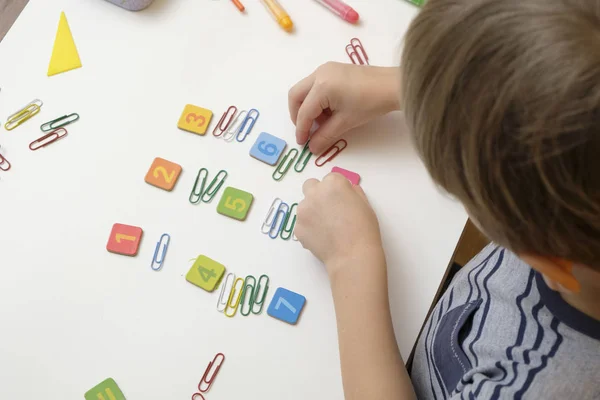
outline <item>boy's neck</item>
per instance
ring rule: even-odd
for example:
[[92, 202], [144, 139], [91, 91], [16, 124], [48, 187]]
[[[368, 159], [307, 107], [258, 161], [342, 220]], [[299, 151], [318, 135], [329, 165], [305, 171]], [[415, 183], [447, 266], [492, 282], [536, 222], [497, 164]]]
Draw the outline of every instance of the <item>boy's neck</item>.
[[587, 315], [599, 321], [600, 321], [600, 273], [591, 268], [577, 265], [575, 264], [572, 272], [581, 285], [580, 293], [560, 292], [561, 296], [568, 304]]

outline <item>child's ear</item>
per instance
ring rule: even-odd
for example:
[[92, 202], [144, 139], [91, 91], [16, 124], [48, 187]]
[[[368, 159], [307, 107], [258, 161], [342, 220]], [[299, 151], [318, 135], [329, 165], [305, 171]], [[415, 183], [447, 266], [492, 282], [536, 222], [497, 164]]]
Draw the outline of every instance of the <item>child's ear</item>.
[[563, 259], [552, 257], [534, 255], [534, 254], [527, 253], [525, 254], [520, 254], [520, 258], [543, 275], [549, 287], [554, 290], [559, 291], [566, 291], [574, 293], [578, 293], [580, 290], [580, 284], [572, 273], [573, 266], [572, 262]]

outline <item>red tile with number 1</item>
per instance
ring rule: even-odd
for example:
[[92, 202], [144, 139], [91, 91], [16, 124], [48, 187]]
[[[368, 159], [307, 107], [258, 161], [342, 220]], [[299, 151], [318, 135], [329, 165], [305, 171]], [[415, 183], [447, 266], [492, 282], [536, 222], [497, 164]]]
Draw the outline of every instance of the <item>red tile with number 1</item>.
[[136, 256], [138, 251], [140, 242], [143, 232], [142, 228], [123, 224], [115, 223], [112, 228], [112, 230], [106, 247], [108, 251], [113, 253], [130, 256]]

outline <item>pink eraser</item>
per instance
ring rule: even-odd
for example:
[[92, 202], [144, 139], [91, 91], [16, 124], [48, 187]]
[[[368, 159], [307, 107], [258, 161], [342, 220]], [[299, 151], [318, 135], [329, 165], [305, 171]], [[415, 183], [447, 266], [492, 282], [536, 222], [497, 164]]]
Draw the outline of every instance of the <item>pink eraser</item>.
[[331, 172], [339, 173], [345, 177], [350, 181], [352, 185], [358, 185], [360, 181], [360, 175], [354, 172], [338, 167], [333, 167]]

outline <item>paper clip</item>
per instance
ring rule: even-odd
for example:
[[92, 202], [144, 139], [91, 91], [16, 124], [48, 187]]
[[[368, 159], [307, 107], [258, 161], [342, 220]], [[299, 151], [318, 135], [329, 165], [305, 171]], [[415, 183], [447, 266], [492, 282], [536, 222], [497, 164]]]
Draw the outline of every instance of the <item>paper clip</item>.
[[283, 223], [289, 210], [289, 206], [286, 203], [282, 202], [279, 206], [271, 227], [269, 233], [269, 237], [272, 239], [276, 239], [279, 233], [283, 226]]
[[[256, 287], [252, 309], [252, 314], [259, 315], [262, 311], [266, 297], [269, 287], [269, 278], [265, 273], [259, 279]], [[260, 282], [264, 279], [262, 278], [266, 278], [266, 282], [262, 286]], [[262, 294], [259, 299], [260, 290], [264, 287]], [[254, 305], [258, 305], [259, 309], [255, 311]]]
[[[239, 142], [243, 142], [250, 133], [256, 121], [260, 115], [259, 111], [255, 109], [250, 109], [247, 114], [237, 134], [236, 139]], [[247, 125], [250, 120], [252, 121], [247, 127]], [[240, 134], [244, 135], [240, 138]]]
[[222, 136], [223, 140], [230, 142], [235, 138], [238, 132], [248, 113], [249, 112], [245, 110], [241, 110], [237, 115], [232, 123], [227, 130]]
[[[241, 299], [241, 295], [244, 289], [244, 278], [237, 278], [234, 282], [231, 292], [228, 299], [226, 307], [224, 311], [224, 315], [230, 318], [234, 317], [236, 313]], [[242, 284], [242, 285], [237, 296], [235, 295], [238, 281]], [[228, 309], [234, 310], [228, 314]], [[235, 302], [232, 304], [232, 300]]]
[[239, 11], [243, 13], [245, 10], [245, 8], [243, 4], [238, 0], [232, 0], [234, 4], [238, 9]]
[[65, 126], [77, 121], [79, 118], [79, 116], [76, 112], [71, 114], [62, 116], [51, 121], [45, 123], [40, 126], [40, 129], [44, 132], [48, 132], [55, 129]]
[[194, 393], [191, 398], [191, 400], [205, 400], [204, 396], [200, 393]]
[[[202, 195], [202, 202], [208, 203], [212, 200], [222, 186], [228, 175], [227, 171], [221, 169], [211, 182]], [[220, 179], [220, 176], [222, 173], [224, 174]]]
[[[250, 316], [254, 302], [255, 297], [256, 281], [255, 277], [249, 274], [244, 281], [244, 288], [241, 296], [240, 305], [240, 311], [241, 315], [246, 316]], [[249, 291], [250, 296], [248, 304], [248, 311], [244, 313], [244, 306], [246, 302], [246, 298]], [[252, 279], [253, 283], [248, 282]]]
[[[315, 160], [315, 165], [319, 167], [323, 166], [323, 165], [332, 160], [347, 147], [347, 143], [345, 139], [340, 139], [335, 143]], [[326, 160], [320, 163], [320, 159], [321, 160], [326, 157], [328, 157]], [[341, 143], [343, 143], [343, 148], [337, 145]], [[328, 154], [332, 151], [330, 150], [334, 150], [332, 154], [328, 156]]]
[[29, 148], [33, 151], [37, 150], [46, 146], [62, 138], [68, 134], [67, 130], [64, 128], [58, 128], [30, 143]]
[[274, 220], [277, 214], [277, 211], [280, 205], [283, 201], [279, 198], [275, 198], [271, 206], [270, 207], [266, 217], [263, 223], [261, 228], [261, 232], [264, 234], [268, 234], [270, 231]]
[[272, 175], [272, 177], [275, 181], [279, 181], [283, 179], [283, 178], [291, 167], [296, 159], [299, 153], [298, 149], [293, 148], [285, 155], [277, 167]]
[[[313, 154], [309, 149], [309, 145], [307, 141], [299, 157], [294, 166], [294, 170], [297, 172], [301, 172], [305, 169]], [[305, 154], [308, 153], [307, 155]]]
[[44, 102], [38, 99], [34, 99], [33, 101], [29, 103], [21, 109], [14, 113], [9, 116], [5, 125], [5, 129], [9, 131], [14, 129], [37, 114], [40, 110]]
[[[159, 271], [162, 267], [163, 262], [167, 252], [170, 241], [170, 234], [164, 233], [160, 238], [156, 245], [151, 267], [155, 271]], [[159, 254], [160, 246], [164, 238], [166, 238], [166, 240], [162, 247], [162, 251], [160, 255]]]
[[[225, 360], [225, 356], [221, 353], [217, 353], [212, 361], [208, 365], [200, 382], [198, 385], [198, 389], [202, 394], [208, 391], [212, 385], [221, 367]], [[209, 374], [214, 366], [214, 371], [209, 376]], [[208, 385], [204, 389], [202, 388], [203, 384]], [[206, 379], [210, 376], [210, 380]]]
[[[298, 203], [294, 203], [290, 208], [288, 213], [287, 213], [280, 232], [280, 237], [284, 240], [288, 240], [292, 237], [296, 222], [297, 215], [296, 214], [296, 210], [298, 206]], [[291, 225], [288, 225], [289, 220], [293, 214], [293, 218], [291, 221]]]
[[[203, 196], [206, 180], [208, 176], [208, 170], [205, 168], [201, 168], [198, 172], [194, 185], [189, 197], [190, 204], [197, 204], [201, 202], [202, 194]], [[204, 174], [201, 181], [200, 189], [198, 192], [196, 191], [197, 187], [202, 175], [203, 170]]]
[[[223, 281], [220, 294], [217, 305], [217, 311], [223, 312], [227, 306], [229, 297], [232, 290], [234, 282], [236, 277], [234, 273], [229, 272]], [[231, 285], [228, 284], [231, 282]]]
[[[215, 127], [212, 132], [213, 136], [218, 137], [222, 135], [226, 131], [230, 125], [237, 111], [237, 107], [232, 105], [224, 112], [218, 123]], [[218, 131], [220, 132], [217, 135], [216, 132]], [[232, 112], [230, 115], [230, 110]], [[226, 118], [227, 122], [225, 124]], [[229, 117], [227, 120], [228, 115]]]
[[369, 65], [369, 59], [367, 54], [361, 42], [358, 38], [353, 38], [350, 42], [346, 47], [346, 53], [350, 58], [353, 64], [358, 65]]
[[0, 170], [5, 171], [6, 171], [10, 170], [11, 166], [10, 162], [3, 156], [0, 153]]

